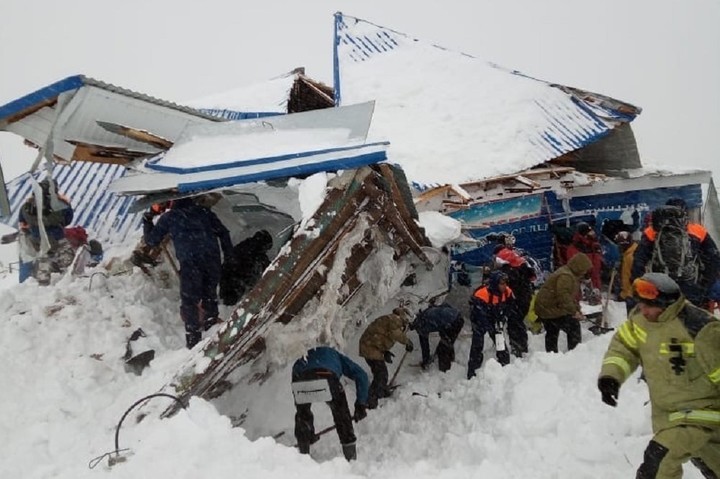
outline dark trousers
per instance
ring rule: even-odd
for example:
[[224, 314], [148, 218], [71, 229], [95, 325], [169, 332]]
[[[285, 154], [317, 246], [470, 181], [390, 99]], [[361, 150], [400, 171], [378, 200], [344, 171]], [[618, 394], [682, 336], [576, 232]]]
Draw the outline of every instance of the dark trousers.
[[[180, 291], [181, 299], [180, 314], [185, 326], [187, 347], [191, 348], [202, 338], [201, 328], [206, 319], [218, 317], [217, 288], [220, 277], [220, 265], [209, 261], [204, 262], [194, 261], [186, 261], [181, 264], [180, 275]], [[202, 307], [203, 316], [199, 315]]]
[[567, 337], [568, 350], [574, 349], [581, 341], [581, 327], [578, 320], [571, 316], [563, 316], [563, 317], [548, 319], [540, 319], [546, 331], [545, 342], [546, 352], [558, 352], [558, 346], [559, 334], [561, 330], [566, 333]]
[[388, 370], [384, 360], [373, 360], [365, 358], [365, 359], [369, 366], [373, 375], [372, 381], [369, 387], [368, 409], [373, 409], [377, 407], [379, 397], [380, 398], [389, 397], [391, 393], [388, 386]]
[[436, 349], [436, 353], [438, 360], [438, 366], [440, 371], [443, 372], [448, 371], [451, 367], [451, 365], [455, 358], [454, 344], [461, 331], [464, 323], [460, 317], [458, 320], [445, 330], [439, 332], [440, 340]]
[[[356, 440], [352, 423], [352, 419], [344, 389], [338, 377], [329, 371], [321, 370], [309, 370], [292, 377], [292, 382], [298, 382], [306, 380], [327, 379], [329, 384], [332, 399], [327, 403], [330, 408], [340, 442], [344, 445], [354, 444]], [[310, 444], [316, 442], [314, 419], [311, 408], [312, 404], [296, 404], [295, 427], [295, 435], [300, 452], [308, 452]]]
[[[473, 332], [469, 357], [468, 364], [467, 378], [469, 379], [475, 376], [475, 371], [481, 367], [484, 359], [483, 351], [484, 347], [484, 337], [487, 332], [495, 345], [495, 334], [502, 330], [483, 323], [471, 322]], [[496, 351], [496, 358], [501, 365], [507, 365], [510, 361], [510, 356], [509, 352], [506, 348], [504, 351]]]
[[521, 357], [523, 353], [528, 353], [528, 335], [527, 328], [524, 321], [524, 316], [514, 315], [508, 319], [507, 328], [511, 350], [516, 357]]

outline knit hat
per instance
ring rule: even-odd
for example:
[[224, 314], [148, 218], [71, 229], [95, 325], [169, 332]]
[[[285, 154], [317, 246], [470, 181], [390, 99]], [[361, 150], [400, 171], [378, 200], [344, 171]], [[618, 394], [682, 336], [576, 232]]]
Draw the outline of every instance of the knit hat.
[[686, 202], [681, 198], [672, 198], [667, 200], [666, 205], [669, 206], [674, 206], [686, 212], [688, 211], [688, 207]]
[[681, 292], [677, 283], [665, 273], [660, 273], [650, 272], [637, 279], [633, 282], [633, 296], [639, 302], [654, 306], [666, 307], [678, 300], [681, 296]]

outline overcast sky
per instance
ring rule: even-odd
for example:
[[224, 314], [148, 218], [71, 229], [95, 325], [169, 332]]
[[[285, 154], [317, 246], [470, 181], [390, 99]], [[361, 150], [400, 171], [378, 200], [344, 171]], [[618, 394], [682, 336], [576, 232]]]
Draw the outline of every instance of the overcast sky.
[[[272, 77], [302, 65], [310, 76], [331, 84], [333, 13], [338, 10], [452, 49], [463, 51], [541, 79], [595, 91], [641, 106], [644, 111], [633, 124], [644, 162], [710, 168], [720, 157], [720, 0], [518, 0], [468, 1], [448, 0], [279, 1], [207, 0], [203, 1], [127, 0], [118, 3], [92, 0], [0, 0], [0, 105], [63, 78], [79, 73], [168, 100], [182, 102]], [[8, 179], [26, 170], [31, 154], [0, 137], [0, 156]]]

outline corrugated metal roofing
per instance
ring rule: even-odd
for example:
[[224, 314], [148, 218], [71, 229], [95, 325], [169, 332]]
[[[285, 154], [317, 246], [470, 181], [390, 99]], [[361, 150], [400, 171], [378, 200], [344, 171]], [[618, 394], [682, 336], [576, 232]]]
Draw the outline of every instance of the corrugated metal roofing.
[[214, 121], [222, 121], [220, 117], [199, 110], [156, 98], [124, 88], [119, 87], [82, 75], [74, 75], [58, 81], [0, 107], [0, 125], [10, 117], [44, 102], [54, 100], [62, 93], [74, 90], [86, 85], [94, 86], [109, 91], [140, 100]]
[[[53, 170], [53, 176], [58, 183], [59, 190], [70, 198], [75, 213], [73, 224], [85, 227], [93, 237], [107, 244], [119, 244], [138, 229], [140, 222], [139, 216], [128, 210], [134, 199], [117, 195], [108, 191], [109, 184], [126, 173], [125, 167], [118, 165], [82, 162], [73, 162], [69, 165], [57, 164]], [[122, 88], [81, 75], [75, 75], [51, 84], [0, 107], [0, 126], [6, 125], [11, 130], [23, 121], [29, 121], [31, 117], [24, 118], [17, 123], [7, 125], [8, 120], [15, 116], [30, 113], [56, 100], [60, 94], [88, 86], [97, 88], [141, 102], [155, 105], [199, 118], [203, 121], [221, 122], [236, 112], [224, 114], [187, 107]], [[30, 173], [26, 173], [6, 184], [12, 215], [0, 220], [9, 226], [16, 227], [20, 206], [31, 193]], [[96, 103], [73, 113], [77, 129], [87, 124], [97, 132], [96, 139], [99, 144], [116, 144], [115, 135], [97, 129], [95, 122], [97, 118]], [[74, 138], [80, 138], [85, 130], [79, 130], [69, 135]], [[34, 173], [39, 181], [47, 174], [43, 171]], [[126, 140], [141, 149], [147, 145]], [[83, 114], [89, 118], [83, 119]]]
[[[54, 168], [52, 175], [58, 185], [58, 191], [69, 198], [74, 211], [73, 225], [80, 225], [87, 229], [91, 238], [95, 238], [105, 244], [120, 244], [140, 227], [140, 215], [128, 212], [134, 198], [119, 196], [107, 190], [110, 183], [125, 174], [126, 169], [119, 165], [77, 162], [68, 165], [59, 165]], [[31, 189], [30, 173], [26, 173], [9, 182], [7, 186], [12, 215], [8, 218], [3, 218], [3, 223], [16, 228], [20, 208], [25, 200], [32, 194]], [[34, 175], [38, 181], [46, 176], [46, 172], [41, 172]]]
[[[618, 125], [632, 121], [641, 110], [633, 105], [601, 95], [543, 81], [471, 56], [426, 43], [400, 32], [337, 12], [335, 16], [334, 83], [337, 104], [376, 99], [376, 110], [373, 128], [379, 136], [390, 139], [393, 145], [390, 159], [403, 167], [410, 181], [416, 184], [453, 184], [477, 180], [524, 170], [588, 145], [607, 135]], [[439, 171], [433, 166], [441, 156], [445, 167]]]

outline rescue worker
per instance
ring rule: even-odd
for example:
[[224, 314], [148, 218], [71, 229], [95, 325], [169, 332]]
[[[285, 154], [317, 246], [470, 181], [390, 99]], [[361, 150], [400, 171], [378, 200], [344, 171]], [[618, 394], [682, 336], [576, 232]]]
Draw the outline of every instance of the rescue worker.
[[518, 313], [512, 290], [507, 284], [508, 280], [507, 275], [501, 271], [496, 270], [490, 273], [487, 285], [479, 288], [474, 292], [470, 300], [470, 318], [473, 332], [468, 363], [467, 378], [470, 379], [475, 376], [476, 370], [480, 368], [483, 362], [484, 337], [487, 332], [495, 345], [497, 361], [503, 366], [510, 363], [510, 355], [505, 338], [505, 330], [512, 317], [517, 317]]
[[[653, 211], [652, 217], [660, 216], [659, 212], [670, 207], [678, 209], [684, 217], [689, 244], [689, 251], [683, 252], [683, 257], [697, 259], [699, 263], [696, 277], [681, 277], [669, 272], [673, 280], [677, 282], [685, 297], [697, 306], [703, 306], [707, 303], [709, 292], [720, 271], [720, 253], [714, 241], [705, 228], [700, 224], [689, 221], [687, 204], [680, 198], [671, 198], [666, 202], [666, 206]], [[653, 263], [653, 253], [657, 247], [656, 240], [658, 233], [653, 225], [658, 221], [652, 221], [644, 230], [639, 244], [635, 252], [631, 274], [633, 280], [641, 276], [647, 271], [666, 272], [659, 269], [657, 265]]]
[[599, 291], [602, 285], [601, 280], [603, 261], [602, 249], [595, 230], [586, 222], [579, 222], [576, 226], [571, 245], [568, 247], [567, 254], [568, 262], [574, 256], [579, 253], [585, 253], [591, 261], [592, 265], [590, 272], [590, 278], [593, 288]]
[[[176, 256], [180, 265], [180, 291], [181, 299], [180, 314], [185, 326], [186, 345], [188, 349], [193, 348], [202, 338], [201, 329], [207, 330], [218, 321], [217, 288], [221, 273], [221, 255], [218, 239], [226, 258], [232, 253], [232, 245], [228, 230], [211, 210], [194, 202], [190, 197], [174, 201], [171, 209], [163, 213], [154, 225], [152, 220], [158, 213], [152, 209], [143, 215], [144, 241], [150, 247], [158, 246], [166, 235], [171, 234]], [[200, 307], [204, 313], [201, 318]]]
[[270, 263], [267, 253], [273, 246], [273, 238], [267, 230], [260, 230], [251, 237], [245, 239], [233, 247], [232, 256], [226, 257], [222, 267], [222, 273], [220, 283], [220, 297], [226, 305], [236, 304], [246, 292], [252, 289]]
[[579, 302], [580, 292], [580, 282], [592, 268], [591, 260], [583, 253], [578, 253], [570, 259], [566, 265], [559, 268], [549, 276], [538, 292], [534, 303], [535, 311], [546, 331], [545, 346], [547, 352], [558, 352], [558, 346], [559, 334], [561, 330], [565, 332], [567, 336], [568, 351], [574, 349], [581, 341], [581, 329], [579, 321], [584, 319]]
[[[309, 454], [310, 446], [320, 438], [315, 434], [314, 421], [311, 406], [313, 402], [326, 402], [330, 408], [345, 458], [349, 461], [356, 459], [356, 438], [351, 420], [359, 421], [365, 418], [368, 398], [368, 377], [364, 370], [354, 361], [330, 347], [320, 346], [309, 350], [306, 355], [295, 362], [292, 369], [292, 383], [296, 409], [295, 422], [295, 434], [300, 454]], [[344, 375], [355, 381], [356, 397], [353, 417], [350, 413], [346, 395], [340, 379]]]
[[[49, 285], [51, 272], [62, 272], [72, 263], [75, 253], [71, 245], [65, 237], [65, 227], [71, 223], [74, 215], [74, 211], [68, 198], [58, 193], [55, 181], [49, 176], [38, 183], [43, 195], [38, 199], [34, 193], [25, 201], [20, 210], [18, 218], [18, 229], [21, 235], [20, 242], [21, 248], [21, 265], [19, 282], [22, 282], [31, 275], [36, 278], [40, 285]], [[45, 254], [41, 254], [42, 234], [40, 227], [41, 222], [48, 241], [49, 250]], [[23, 268], [22, 264], [30, 264], [30, 268]], [[38, 203], [42, 209], [38, 215]]]
[[631, 274], [634, 253], [638, 246], [637, 242], [633, 241], [631, 233], [625, 231], [621, 231], [616, 234], [614, 240], [621, 252], [619, 267], [619, 281], [616, 280], [619, 287], [619, 293], [618, 297], [625, 302], [628, 314], [635, 304], [633, 297]]
[[604, 358], [598, 381], [602, 401], [611, 406], [616, 406], [621, 384], [640, 366], [648, 386], [652, 411], [652, 424], [654, 436], [645, 450], [643, 461], [637, 472], [637, 479], [673, 479], [682, 477], [682, 464], [690, 459], [708, 479], [720, 476], [720, 323], [706, 311], [691, 304], [682, 294], [678, 284], [664, 273], [647, 273], [633, 282], [633, 291], [638, 304], [613, 337]]
[[508, 326], [508, 331], [512, 351], [515, 356], [519, 357], [528, 352], [528, 333], [524, 321], [529, 311], [534, 290], [533, 282], [536, 278], [535, 271], [527, 259], [514, 248], [515, 240], [513, 235], [506, 235], [504, 244], [496, 250], [494, 259], [496, 268], [505, 273], [508, 278], [508, 285], [511, 289], [514, 296], [518, 315], [513, 315]]
[[[458, 310], [444, 301], [438, 305], [432, 304], [417, 315], [414, 321], [409, 325], [409, 329], [418, 333], [422, 357], [421, 367], [426, 370], [436, 356], [438, 360], [439, 370], [443, 372], [448, 371], [455, 358], [454, 344], [464, 324], [464, 319]], [[440, 340], [434, 354], [430, 356], [429, 334], [433, 332], [439, 332]]]
[[388, 370], [386, 364], [392, 364], [393, 354], [390, 350], [396, 342], [404, 344], [407, 352], [411, 352], [415, 348], [405, 332], [411, 314], [407, 309], [399, 307], [394, 309], [392, 313], [378, 317], [368, 326], [361, 336], [359, 343], [359, 355], [365, 359], [369, 366], [373, 375], [369, 391], [368, 409], [375, 409], [380, 398], [389, 397], [392, 393], [388, 383]]

